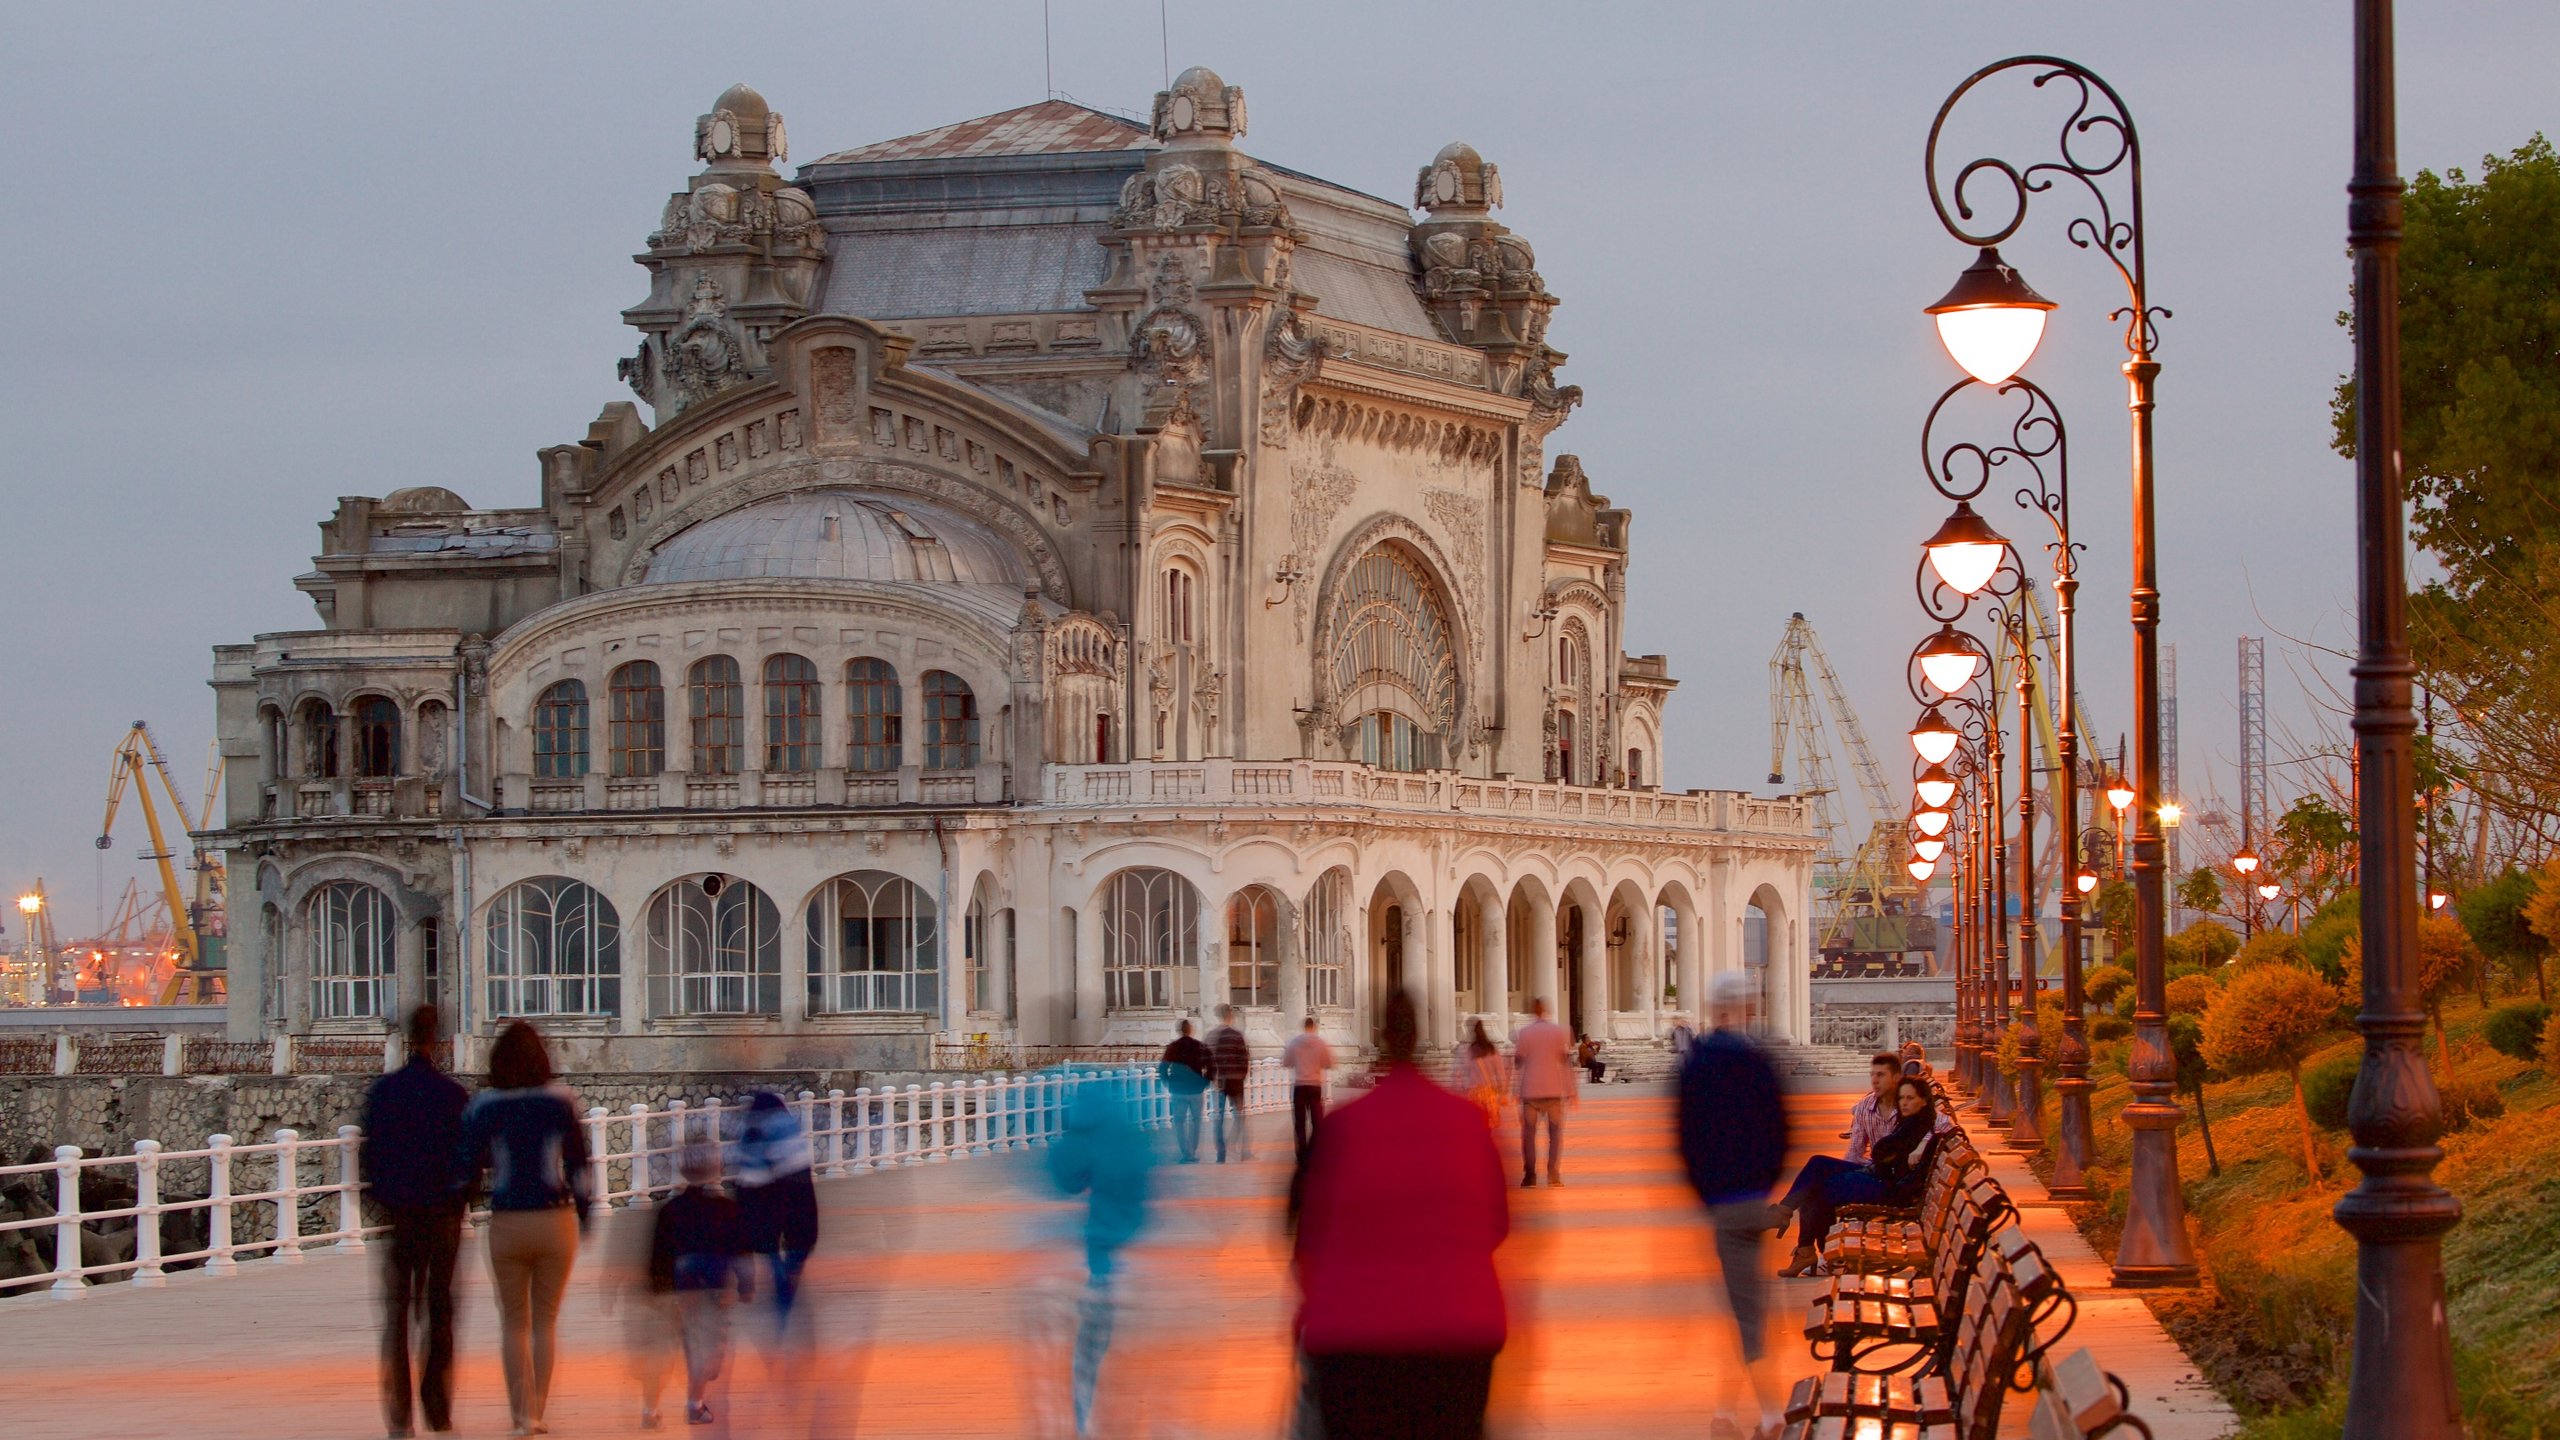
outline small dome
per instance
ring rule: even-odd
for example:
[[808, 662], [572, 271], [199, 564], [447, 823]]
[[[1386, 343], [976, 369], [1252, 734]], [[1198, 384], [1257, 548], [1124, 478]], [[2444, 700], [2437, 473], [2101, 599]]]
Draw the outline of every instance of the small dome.
[[651, 559], [644, 579], [653, 583], [779, 578], [836, 579], [895, 583], [1000, 585], [1018, 591], [1030, 574], [1015, 546], [983, 523], [934, 504], [902, 495], [827, 487], [768, 498], [698, 523], [664, 542]]
[[1177, 77], [1170, 88], [1177, 92], [1221, 94], [1227, 89], [1224, 81], [1217, 73], [1205, 66], [1194, 66], [1188, 68]]
[[1449, 211], [1462, 216], [1472, 216], [1502, 205], [1498, 168], [1485, 162], [1472, 146], [1460, 141], [1444, 146], [1418, 174], [1415, 207], [1432, 212]]
[[760, 93], [742, 82], [727, 88], [710, 109], [715, 113], [725, 110], [742, 119], [763, 119], [770, 115], [770, 107]]
[[1433, 165], [1452, 164], [1470, 168], [1480, 167], [1482, 163], [1481, 155], [1470, 145], [1464, 142], [1452, 142], [1440, 150], [1435, 157]]
[[441, 514], [467, 511], [470, 507], [456, 492], [441, 486], [418, 486], [394, 490], [380, 502], [379, 508], [386, 512], [404, 514]]

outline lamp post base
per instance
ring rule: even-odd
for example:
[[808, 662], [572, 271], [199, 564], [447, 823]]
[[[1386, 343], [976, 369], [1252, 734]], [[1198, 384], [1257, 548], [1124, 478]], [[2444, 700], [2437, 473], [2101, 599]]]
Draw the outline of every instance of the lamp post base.
[[2182, 1116], [2176, 1105], [2140, 1093], [2122, 1114], [2133, 1134], [2128, 1203], [2120, 1247], [2112, 1268], [2111, 1284], [2127, 1288], [2191, 1287], [2199, 1277], [2194, 1252], [2187, 1229], [2177, 1163], [2176, 1139]]
[[2046, 1189], [2053, 1199], [2079, 1201], [2092, 1198], [2086, 1183], [2086, 1169], [2090, 1153], [2091, 1117], [2088, 1098], [2094, 1084], [2084, 1077], [2066, 1073], [2056, 1082], [2060, 1113], [2053, 1176]]
[[2019, 1058], [2016, 1082], [2016, 1099], [2008, 1130], [2008, 1144], [2011, 1149], [2022, 1152], [2033, 1152], [2042, 1149], [2044, 1139], [2041, 1116], [2042, 1094], [2041, 1074], [2044, 1061], [2030, 1053]]

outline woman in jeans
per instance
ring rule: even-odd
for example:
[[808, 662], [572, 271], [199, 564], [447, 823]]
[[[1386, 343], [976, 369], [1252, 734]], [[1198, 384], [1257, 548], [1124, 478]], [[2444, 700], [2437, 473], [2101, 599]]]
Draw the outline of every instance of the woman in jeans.
[[471, 1100], [463, 1115], [464, 1169], [475, 1181], [486, 1172], [490, 1213], [487, 1241], [493, 1282], [501, 1313], [501, 1348], [514, 1436], [547, 1434], [544, 1415], [553, 1366], [557, 1315], [586, 1221], [589, 1152], [571, 1094], [556, 1084], [546, 1049], [532, 1025], [516, 1020], [503, 1029], [491, 1051], [489, 1085]]

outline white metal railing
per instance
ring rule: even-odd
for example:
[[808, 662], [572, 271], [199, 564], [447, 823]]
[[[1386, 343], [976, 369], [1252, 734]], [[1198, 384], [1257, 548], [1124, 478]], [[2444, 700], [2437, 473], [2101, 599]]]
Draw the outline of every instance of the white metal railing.
[[1810, 835], [1810, 814], [1802, 797], [1760, 797], [1732, 791], [1671, 792], [1466, 777], [1451, 771], [1400, 772], [1355, 763], [1297, 760], [1269, 762], [1214, 760], [1184, 762], [1138, 761], [1108, 765], [1051, 765], [1044, 767], [1047, 802], [1062, 805], [1178, 803], [1351, 802], [1371, 806], [1521, 818], [1642, 825], [1652, 828]]
[[[196, 1266], [219, 1276], [257, 1258], [295, 1264], [312, 1248], [358, 1253], [386, 1227], [364, 1223], [359, 1128], [349, 1124], [324, 1139], [281, 1128], [266, 1142], [244, 1144], [216, 1134], [200, 1149], [171, 1152], [152, 1139], [137, 1140], [130, 1155], [85, 1156], [77, 1146], [59, 1146], [49, 1162], [0, 1166], [0, 1189], [51, 1190], [52, 1214], [0, 1220], [0, 1232], [51, 1232], [54, 1262], [47, 1271], [0, 1279], [0, 1297], [43, 1289], [60, 1298], [77, 1297], [96, 1277], [122, 1275], [143, 1288], [164, 1284], [169, 1269]], [[920, 1085], [799, 1092], [793, 1106], [808, 1134], [818, 1176], [838, 1176], [1032, 1147], [1057, 1135], [1073, 1092], [1085, 1083], [1114, 1082], [1130, 1086], [1146, 1129], [1170, 1126], [1174, 1103], [1151, 1062], [1128, 1062]], [[688, 1142], [733, 1137], [747, 1100], [714, 1099], [585, 1111], [592, 1208], [645, 1208], [679, 1187], [678, 1160]], [[1286, 1110], [1290, 1082], [1279, 1060], [1266, 1058], [1248, 1072], [1247, 1112]], [[84, 1177], [116, 1192], [119, 1202], [90, 1208], [82, 1198]], [[171, 1171], [200, 1182], [202, 1193], [167, 1198]], [[174, 1216], [185, 1246], [165, 1251], [164, 1230]], [[89, 1259], [93, 1243], [107, 1258]], [[128, 1226], [131, 1252], [121, 1254]], [[202, 1242], [192, 1233], [200, 1214]]]

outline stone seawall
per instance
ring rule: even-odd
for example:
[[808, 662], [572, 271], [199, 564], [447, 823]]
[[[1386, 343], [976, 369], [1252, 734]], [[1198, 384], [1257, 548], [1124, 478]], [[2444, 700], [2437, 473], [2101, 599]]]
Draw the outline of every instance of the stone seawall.
[[[226, 1133], [242, 1144], [266, 1140], [279, 1128], [293, 1128], [307, 1138], [334, 1137], [338, 1126], [358, 1123], [370, 1074], [287, 1076], [0, 1076], [0, 1155], [9, 1163], [26, 1161], [32, 1148], [48, 1159], [53, 1146], [74, 1143], [93, 1153], [129, 1154], [136, 1139], [153, 1138], [170, 1150], [199, 1149], [211, 1134]], [[824, 1096], [829, 1089], [930, 1084], [937, 1079], [964, 1084], [976, 1076], [840, 1070], [791, 1070], [670, 1074], [595, 1074], [563, 1076], [582, 1104], [623, 1112], [636, 1103], [660, 1106], [672, 1100], [735, 1097], [763, 1088], [792, 1096], [805, 1089]], [[477, 1089], [481, 1077], [464, 1075], [465, 1085]]]

